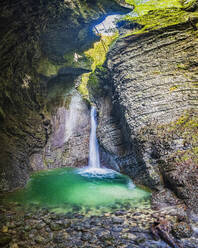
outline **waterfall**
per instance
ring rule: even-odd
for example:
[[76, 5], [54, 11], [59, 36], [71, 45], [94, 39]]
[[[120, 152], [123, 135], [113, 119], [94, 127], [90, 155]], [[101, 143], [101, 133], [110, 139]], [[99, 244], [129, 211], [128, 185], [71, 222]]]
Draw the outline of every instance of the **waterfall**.
[[89, 149], [89, 168], [95, 169], [93, 168], [100, 168], [100, 164], [99, 151], [98, 143], [96, 133], [97, 125], [96, 112], [96, 108], [92, 106], [91, 109], [91, 130], [90, 134]]
[[[96, 134], [97, 124], [97, 116], [96, 109], [95, 107], [91, 107], [91, 127], [89, 145], [89, 161], [88, 166], [84, 167], [85, 168], [78, 169], [78, 173], [83, 176], [95, 178], [110, 178], [112, 179], [120, 176], [121, 175], [117, 172], [111, 169], [105, 168], [103, 167], [102, 169], [100, 166], [99, 147]], [[132, 188], [134, 187], [133, 183], [129, 180], [128, 188]]]
[[81, 98], [78, 94], [74, 94], [71, 99], [71, 101], [69, 107], [69, 111], [66, 111], [65, 116], [65, 129], [64, 138], [64, 142], [66, 142], [72, 137], [76, 130], [78, 126], [79, 121], [79, 115], [78, 117], [79, 111], [80, 106], [81, 108]]

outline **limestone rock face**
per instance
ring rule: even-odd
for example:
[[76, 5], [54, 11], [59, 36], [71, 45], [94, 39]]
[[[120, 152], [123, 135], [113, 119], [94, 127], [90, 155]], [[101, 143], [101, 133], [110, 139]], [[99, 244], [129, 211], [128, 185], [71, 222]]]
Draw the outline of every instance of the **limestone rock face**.
[[[122, 10], [126, 11], [124, 7], [119, 6], [116, 1], [105, 0], [97, 1], [59, 0], [25, 0], [9, 1], [1, 0], [0, 21], [0, 36], [1, 40], [0, 51], [1, 62], [0, 67], [0, 167], [0, 191], [10, 190], [25, 184], [32, 169], [30, 165], [30, 156], [32, 161], [36, 159], [34, 154], [42, 154], [42, 150], [47, 145], [51, 133], [54, 135], [53, 125], [55, 116], [63, 110], [57, 109], [63, 106], [63, 100], [64, 96], [68, 95], [72, 87], [74, 87], [74, 80], [82, 73], [89, 70], [90, 62], [82, 54], [87, 49], [98, 39], [91, 29], [95, 21], [108, 12]], [[58, 166], [62, 163], [62, 159], [58, 162], [54, 163]], [[79, 59], [75, 59], [76, 53]], [[56, 86], [61, 86], [58, 90]], [[51, 95], [56, 95], [53, 99]], [[66, 99], [66, 103], [71, 98]], [[43, 166], [39, 165], [37, 169]], [[55, 94], [53, 90], [57, 90]], [[85, 161], [85, 157], [81, 160]], [[76, 164], [73, 160], [72, 164]]]
[[33, 170], [40, 170], [48, 168], [55, 168], [67, 166], [84, 166], [88, 164], [89, 139], [90, 127], [90, 112], [87, 105], [83, 100], [77, 91], [73, 90], [68, 108], [64, 106], [58, 107], [54, 114], [52, 116], [50, 126], [51, 124], [51, 134], [43, 150], [38, 153], [33, 154], [30, 158], [30, 164]]
[[[198, 63], [197, 56], [198, 52], [197, 35], [194, 24], [189, 21], [184, 23], [163, 28], [145, 33], [129, 36], [118, 40], [109, 53], [106, 63], [104, 67], [107, 72], [105, 76], [99, 75], [99, 85], [106, 93], [108, 88], [108, 93], [112, 103], [111, 111], [109, 119], [105, 114], [100, 114], [100, 123], [109, 123], [109, 125], [100, 125], [98, 133], [101, 144], [105, 150], [112, 158], [116, 157], [115, 167], [131, 176], [138, 183], [143, 184], [158, 190], [164, 185], [174, 191], [179, 198], [183, 199], [188, 206], [196, 211], [198, 191], [197, 178], [197, 140], [196, 135], [197, 131], [197, 111], [198, 99], [197, 84], [198, 80], [197, 67]], [[114, 149], [109, 148], [114, 141], [120, 139], [119, 131], [128, 140], [128, 144], [122, 144], [124, 152], [121, 153]], [[111, 121], [113, 115], [117, 122], [117, 131], [112, 132], [114, 124]], [[126, 152], [133, 156], [125, 156]], [[111, 132], [112, 137], [108, 138]], [[117, 162], [122, 159], [122, 163]]]

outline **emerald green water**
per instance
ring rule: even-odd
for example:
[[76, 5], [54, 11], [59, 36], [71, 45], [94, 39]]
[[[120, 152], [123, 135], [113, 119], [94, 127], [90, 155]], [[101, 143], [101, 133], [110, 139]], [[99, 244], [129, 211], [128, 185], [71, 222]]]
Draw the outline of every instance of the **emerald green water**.
[[72, 209], [77, 207], [83, 209], [87, 208], [98, 209], [116, 209], [124, 206], [139, 207], [149, 204], [150, 193], [134, 186], [128, 177], [122, 175], [107, 169], [107, 173], [97, 174], [83, 173], [83, 171], [72, 168], [65, 168], [63, 169], [57, 169], [36, 173], [31, 178], [29, 182], [25, 188], [16, 192], [10, 194], [7, 198], [7, 200], [19, 203], [24, 207], [35, 205], [59, 211], [71, 211]]

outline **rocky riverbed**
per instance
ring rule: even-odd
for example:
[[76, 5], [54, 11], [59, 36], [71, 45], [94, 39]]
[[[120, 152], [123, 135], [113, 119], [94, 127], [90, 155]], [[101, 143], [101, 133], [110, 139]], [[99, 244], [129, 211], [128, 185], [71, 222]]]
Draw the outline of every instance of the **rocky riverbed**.
[[[80, 209], [75, 209], [71, 212], [61, 213], [50, 212], [50, 210], [34, 208], [35, 209], [18, 210], [17, 206], [9, 205], [10, 206], [0, 205], [0, 226], [1, 230], [0, 235], [0, 247], [8, 248], [17, 248], [22, 247], [26, 248], [33, 247], [43, 248], [82, 247], [109, 247], [107, 248], [116, 247], [141, 247], [148, 248], [177, 247], [194, 248], [198, 247], [198, 233], [196, 233], [198, 226], [194, 217], [189, 223], [185, 213], [182, 209], [166, 208], [162, 210], [152, 210], [148, 207], [142, 208], [112, 210], [112, 212], [104, 212], [100, 214], [94, 214], [90, 211], [83, 215]], [[159, 235], [159, 239], [155, 238]]]

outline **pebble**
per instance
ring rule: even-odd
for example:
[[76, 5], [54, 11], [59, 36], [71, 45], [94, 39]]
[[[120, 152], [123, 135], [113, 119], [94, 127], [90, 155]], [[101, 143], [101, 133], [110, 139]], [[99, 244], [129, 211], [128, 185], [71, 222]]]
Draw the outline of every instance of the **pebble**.
[[10, 235], [3, 233], [1, 234], [0, 232], [0, 246], [3, 245], [5, 245], [9, 243], [12, 239]]
[[61, 225], [60, 224], [52, 223], [54, 222], [50, 223], [50, 227], [52, 231], [58, 231], [62, 229]]
[[125, 221], [124, 220], [120, 218], [116, 218], [116, 217], [112, 219], [113, 224], [121, 224]]
[[9, 232], [8, 231], [8, 226], [3, 226], [2, 228], [2, 232], [5, 233]]
[[11, 245], [10, 243], [10, 248], [19, 248], [18, 244], [16, 243], [12, 243]]
[[[154, 248], [165, 247], [167, 246], [162, 246], [154, 240], [150, 232], [151, 225], [160, 215], [164, 215], [167, 219], [171, 219], [175, 220], [175, 217], [160, 213], [160, 211], [148, 210], [141, 209], [117, 210], [100, 215], [90, 215], [88, 210], [86, 214], [76, 213], [58, 214], [50, 212], [47, 209], [41, 210], [30, 212], [23, 215], [17, 215], [13, 209], [13, 213], [5, 214], [1, 228], [0, 237], [0, 247], [11, 248], [24, 248], [28, 247], [51, 248], [71, 248], [75, 247], [90, 248], [109, 248], [113, 247], [126, 248]], [[197, 248], [197, 233], [192, 237], [188, 234], [192, 231], [186, 223], [174, 223], [174, 230], [178, 232], [181, 235], [186, 235], [186, 240], [183, 236], [181, 241], [185, 248]]]
[[127, 236], [128, 239], [134, 240], [138, 237], [137, 236], [131, 233], [128, 233]]
[[82, 241], [90, 241], [92, 238], [92, 234], [87, 232], [88, 233], [83, 233], [82, 237], [81, 238]]
[[47, 240], [43, 237], [39, 235], [37, 237], [36, 235], [35, 241], [40, 244], [47, 242], [45, 241]]

